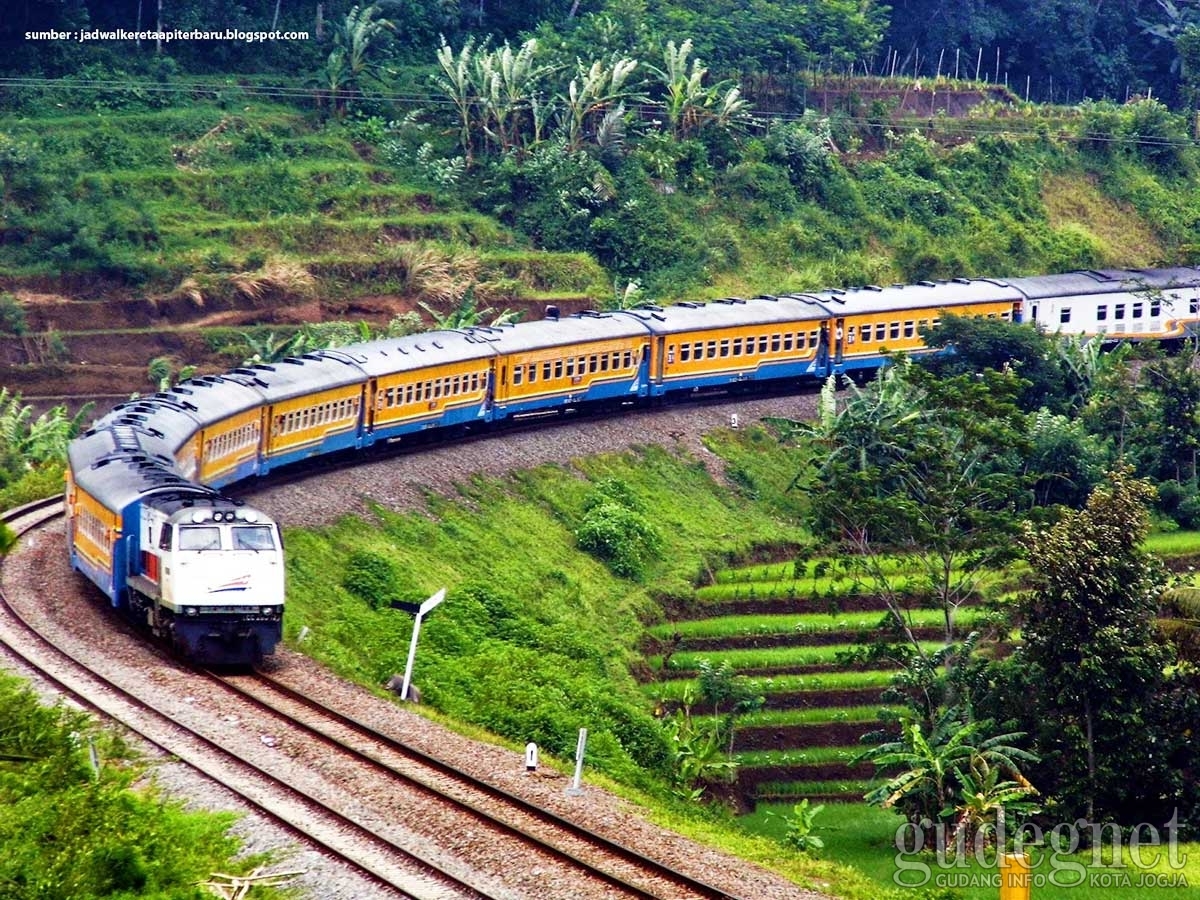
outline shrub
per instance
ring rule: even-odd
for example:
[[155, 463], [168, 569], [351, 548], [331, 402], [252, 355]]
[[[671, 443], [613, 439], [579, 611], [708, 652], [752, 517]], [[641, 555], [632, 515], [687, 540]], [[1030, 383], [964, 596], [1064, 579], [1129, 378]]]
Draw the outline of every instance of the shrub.
[[580, 547], [605, 562], [615, 574], [625, 577], [636, 578], [641, 576], [647, 563], [662, 551], [662, 539], [645, 514], [645, 507], [625, 483], [617, 479], [608, 479], [597, 484], [585, 501], [583, 522], [576, 534]]
[[353, 594], [368, 603], [374, 608], [386, 607], [397, 594], [398, 570], [391, 560], [376, 552], [364, 550], [355, 550], [348, 558], [342, 581], [343, 586]]
[[776, 121], [772, 123], [765, 142], [771, 159], [780, 163], [787, 169], [791, 181], [802, 196], [809, 199], [816, 199], [822, 195], [824, 182], [832, 175], [835, 167], [831, 129], [828, 118], [817, 116], [808, 111], [800, 121], [786, 122]]
[[18, 336], [24, 335], [27, 331], [27, 325], [25, 311], [15, 296], [7, 292], [0, 292], [0, 334], [8, 334]]

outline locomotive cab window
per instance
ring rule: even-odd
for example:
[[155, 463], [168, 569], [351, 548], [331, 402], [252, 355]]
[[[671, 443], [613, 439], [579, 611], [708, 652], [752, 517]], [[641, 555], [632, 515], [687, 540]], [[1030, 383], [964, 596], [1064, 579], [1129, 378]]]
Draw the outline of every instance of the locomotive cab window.
[[220, 529], [215, 526], [184, 526], [179, 529], [178, 549], [184, 551], [193, 551], [216, 550], [221, 548]]
[[168, 523], [163, 525], [158, 546], [160, 550], [171, 550], [172, 529], [172, 525]]
[[233, 545], [235, 550], [250, 550], [259, 551], [275, 549], [274, 541], [271, 527], [264, 525], [255, 525], [253, 526], [237, 526], [233, 528]]

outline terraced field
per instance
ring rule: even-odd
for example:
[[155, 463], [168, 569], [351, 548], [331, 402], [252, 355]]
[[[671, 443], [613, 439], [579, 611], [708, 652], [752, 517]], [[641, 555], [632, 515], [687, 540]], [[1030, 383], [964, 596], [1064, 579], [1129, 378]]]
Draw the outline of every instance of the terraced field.
[[[842, 662], [842, 655], [877, 636], [886, 614], [883, 602], [855, 577], [828, 574], [829, 562], [762, 564], [720, 571], [695, 591], [695, 600], [670, 605], [668, 622], [652, 628], [646, 663], [654, 678], [643, 686], [648, 696], [666, 708], [677, 706], [689, 690], [697, 694], [701, 666], [728, 664], [752, 692], [765, 697], [762, 709], [738, 718], [733, 747], [739, 765], [737, 789], [747, 808], [759, 802], [789, 802], [801, 799], [858, 801], [874, 768], [867, 764], [852, 765], [850, 761], [863, 749], [860, 737], [883, 727], [881, 693], [892, 682], [893, 670]], [[929, 652], [941, 646], [942, 611], [916, 608], [910, 613], [913, 631]], [[890, 562], [892, 585], [915, 582], [917, 573], [906, 571], [904, 560]], [[969, 632], [982, 613], [969, 606], [960, 611], [956, 621], [959, 633]], [[1001, 587], [993, 577], [991, 587]]]
[[[0, 335], [0, 361], [6, 368], [5, 384], [29, 397], [119, 397], [152, 388], [145, 369], [155, 356], [213, 371], [245, 358], [218, 329], [244, 329], [259, 323], [283, 333], [306, 322], [340, 319], [381, 325], [426, 303], [445, 312], [470, 288], [481, 308], [512, 309], [537, 319], [551, 302], [567, 313], [595, 305], [612, 290], [601, 268], [588, 254], [536, 251], [499, 222], [470, 210], [360, 139], [354, 122], [330, 125], [296, 109], [246, 97], [233, 87], [218, 101], [201, 95], [185, 107], [8, 121], [4, 136], [29, 157], [28, 177], [5, 196], [27, 206], [17, 226], [0, 228], [0, 289], [16, 296], [24, 319], [24, 333]], [[43, 247], [40, 235], [58, 235], [59, 245]]]

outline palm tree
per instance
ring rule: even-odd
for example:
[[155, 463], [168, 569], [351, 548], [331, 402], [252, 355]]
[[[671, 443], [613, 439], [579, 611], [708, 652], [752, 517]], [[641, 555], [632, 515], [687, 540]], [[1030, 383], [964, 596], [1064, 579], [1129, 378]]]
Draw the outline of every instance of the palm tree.
[[726, 82], [706, 87], [703, 82], [708, 70], [699, 59], [692, 59], [689, 67], [688, 60], [693, 48], [692, 41], [688, 39], [676, 48], [674, 41], [669, 41], [664, 52], [664, 68], [648, 67], [660, 80], [666, 89], [665, 112], [673, 136], [682, 140], [699, 130], [707, 121], [714, 121], [727, 126], [749, 106], [740, 96], [740, 90]]
[[473, 56], [475, 40], [470, 36], [456, 56], [450, 47], [444, 42], [437, 52], [437, 60], [443, 74], [435, 77], [434, 81], [450, 99], [455, 108], [458, 119], [460, 145], [469, 167], [473, 159], [472, 136], [473, 113], [476, 105], [476, 90], [472, 75], [474, 68]]
[[18, 477], [25, 471], [37, 465], [65, 460], [68, 442], [81, 432], [84, 421], [91, 414], [91, 404], [87, 405], [73, 416], [69, 416], [65, 406], [57, 406], [34, 419], [31, 406], [23, 403], [21, 396], [0, 387], [0, 484], [5, 484], [10, 477]]
[[371, 47], [384, 31], [395, 31], [395, 24], [386, 19], [376, 18], [382, 12], [379, 3], [363, 7], [355, 5], [333, 29], [334, 46], [317, 78], [318, 86], [329, 94], [336, 115], [340, 115], [345, 110], [345, 94], [360, 90], [368, 77], [378, 77], [380, 66], [370, 58]]
[[623, 109], [623, 101], [636, 98], [626, 83], [638, 65], [637, 60], [614, 56], [611, 67], [598, 60], [585, 70], [582, 62], [578, 62], [578, 74], [569, 84], [565, 100], [568, 150], [573, 151], [580, 149], [587, 118], [603, 111], [610, 111], [615, 108]]
[[[937, 719], [927, 736], [914, 711], [901, 712], [901, 733], [898, 739], [871, 748], [858, 756], [854, 762], [869, 761], [882, 770], [901, 770], [864, 796], [866, 802], [884, 807], [902, 806], [911, 821], [946, 822], [958, 811], [952, 792], [954, 783], [968, 775], [972, 788], [986, 787], [990, 770], [1007, 773], [1014, 784], [1022, 788], [1021, 798], [1036, 792], [1020, 772], [1018, 761], [1036, 762], [1037, 757], [1009, 743], [1023, 737], [1022, 732], [983, 737], [984, 723], [977, 721], [961, 722], [956, 709], [948, 709]], [[988, 803], [995, 803], [999, 797], [1011, 797], [994, 782], [987, 790], [996, 795]]]
[[502, 152], [522, 143], [522, 125], [527, 111], [533, 116], [532, 125], [545, 118], [549, 113], [536, 97], [536, 87], [542, 76], [552, 71], [550, 66], [537, 65], [535, 60], [538, 49], [538, 40], [530, 38], [515, 52], [507, 42], [500, 49], [475, 55], [474, 81], [482, 102], [484, 132], [494, 140]]

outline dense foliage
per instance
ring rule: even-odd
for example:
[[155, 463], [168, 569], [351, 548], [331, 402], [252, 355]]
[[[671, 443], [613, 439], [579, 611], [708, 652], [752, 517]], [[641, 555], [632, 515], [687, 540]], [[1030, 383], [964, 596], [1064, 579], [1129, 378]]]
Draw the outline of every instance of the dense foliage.
[[[1029, 326], [948, 317], [928, 336], [933, 345], [954, 350], [950, 356], [891, 367], [836, 406], [829, 395], [812, 433], [824, 448], [821, 466], [809, 479], [816, 526], [848, 551], [847, 562], [888, 605], [889, 629], [864, 655], [889, 657], [903, 666], [888, 696], [906, 704], [896, 717], [901, 734], [866, 753], [888, 778], [867, 799], [902, 809], [914, 823], [924, 819], [974, 831], [982, 821], [1042, 811], [1047, 821], [1167, 822], [1176, 810], [1184, 828], [1195, 825], [1197, 757], [1184, 724], [1196, 715], [1195, 670], [1185, 658], [1193, 630], [1185, 618], [1158, 623], [1187, 593], [1162, 594], [1162, 569], [1141, 550], [1155, 505], [1165, 528], [1192, 521], [1196, 492], [1193, 443], [1200, 430], [1195, 348], [1188, 343], [1172, 356], [1147, 347], [1135, 367], [1131, 348], [1101, 355], [1098, 344], [1048, 337]], [[1015, 605], [991, 592], [981, 576], [1019, 549], [1029, 562], [1028, 590]], [[910, 626], [911, 611], [926, 604], [944, 610], [946, 626], [939, 650], [925, 650]], [[887, 558], [895, 553], [936, 562], [920, 585], [896, 582]], [[1020, 628], [1016, 653], [998, 663], [976, 653], [985, 632], [1004, 640]], [[952, 621], [960, 605], [990, 599], [1000, 603], [967, 634]], [[973, 762], [977, 747], [1010, 744], [1003, 761]], [[1127, 420], [1114, 407], [1130, 402]]]
[[1004, 667], [1004, 698], [997, 698], [1032, 736], [1042, 762], [1028, 771], [1055, 805], [1053, 814], [1064, 820], [1166, 823], [1177, 812], [1181, 823], [1194, 828], [1200, 789], [1194, 776], [1199, 759], [1186, 731], [1200, 711], [1194, 673], [1169, 668], [1174, 653], [1154, 629], [1163, 572], [1140, 548], [1150, 526], [1146, 508], [1154, 489], [1121, 468], [1093, 492], [1083, 510], [1067, 513], [1050, 529], [1030, 532], [1026, 539], [1033, 581], [1021, 604], [1022, 644]]
[[[291, 42], [180, 41], [170, 44], [23, 40], [23, 30], [134, 27], [142, 5], [129, 0], [82, 0], [71, 4], [26, 4], [6, 27], [17, 35], [4, 62], [27, 79], [5, 91], [0, 107], [16, 115], [0, 132], [0, 190], [5, 210], [0, 270], [20, 276], [96, 273], [119, 285], [192, 297], [386, 290], [431, 299], [411, 248], [434, 242], [454, 274], [443, 299], [456, 303], [474, 283], [489, 304], [539, 279], [482, 271], [480, 247], [523, 242], [539, 250], [585, 254], [605, 268], [571, 286], [593, 296], [636, 282], [647, 299], [854, 284], [1143, 264], [1190, 254], [1198, 205], [1190, 119], [1147, 97], [1182, 98], [1194, 72], [1191, 8], [1149, 3], [1082, 17], [1097, 44], [1056, 76], [1059, 91], [1115, 98], [1062, 111], [978, 104], [963, 121], [902, 106], [922, 82], [867, 80], [864, 70], [930, 77], [931, 39], [954, 55], [959, 84], [938, 83], [930, 97], [958, 89], [977, 104], [963, 50], [1004, 43], [1005, 60], [1035, 77], [1076, 53], [1080, 42], [1049, 52], [1072, 33], [1044, 23], [1079, 13], [1073, 6], [1042, 4], [1026, 21], [1011, 3], [982, 3], [960, 10], [916, 4], [766, 2], [745, 6], [610, 0], [585, 3], [324, 3], [319, 23], [309, 7], [258, 0], [174, 0], [163, 5], [163, 26], [306, 29], [310, 39]], [[260, 74], [197, 88], [188, 75], [240, 68]], [[416, 205], [431, 215], [417, 225], [404, 213], [413, 198], [388, 183], [427, 191]], [[265, 94], [303, 109], [304, 118], [256, 108]], [[389, 234], [366, 263], [346, 251], [370, 246], [382, 227]], [[813, 79], [813, 69], [853, 70], [859, 80]], [[939, 23], [921, 39], [904, 31], [927, 15]], [[951, 74], [950, 54], [938, 53], [942, 75]]]
[[13, 900], [99, 900], [137, 896], [157, 900], [196, 900], [207, 895], [197, 884], [216, 871], [237, 871], [251, 860], [233, 861], [237, 843], [226, 834], [232, 816], [188, 812], [145, 787], [131, 788], [144, 774], [115, 736], [98, 730], [85, 714], [61, 706], [47, 707], [11, 677], [0, 677], [0, 836], [0, 894]]
[[[1028, 78], [1032, 96], [1047, 100], [1079, 100], [1087, 96], [1125, 99], [1130, 93], [1185, 98], [1196, 69], [1192, 46], [1199, 21], [1194, 5], [1145, 1], [1101, 6], [1072, 0], [1040, 0], [1032, 5], [1008, 0], [956, 4], [940, 0], [899, 0], [890, 4], [837, 1], [812, 4], [775, 0], [753, 4], [647, 0], [568, 0], [492, 3], [457, 0], [388, 0], [382, 11], [405, 26], [385, 36], [383, 54], [390, 61], [420, 58], [444, 35], [456, 43], [468, 34], [514, 40], [528, 34], [558, 35], [565, 47], [593, 47], [604, 53], [639, 51], [654, 34], [674, 33], [693, 38], [701, 55], [724, 76], [740, 73], [786, 80], [796, 70], [820, 68], [906, 74], [923, 79], [943, 75], [1000, 81], [1022, 91]], [[16, 74], [69, 72], [88, 60], [128, 57], [129, 47], [80, 46], [65, 42], [33, 47], [19, 38], [27, 30], [94, 28], [236, 29], [242, 31], [305, 30], [321, 38], [294, 43], [176, 42], [162, 48], [171, 63], [191, 70], [214, 71], [266, 66], [295, 74], [297, 65], [315, 68], [322, 43], [338, 40], [337, 25], [355, 5], [351, 0], [332, 0], [315, 13], [313, 6], [265, 0], [164, 0], [160, 15], [153, 5], [132, 0], [82, 0], [60, 4], [21, 3], [0, 29], [0, 38], [11, 46], [4, 66]], [[152, 40], [131, 49], [150, 56], [156, 48]]]

